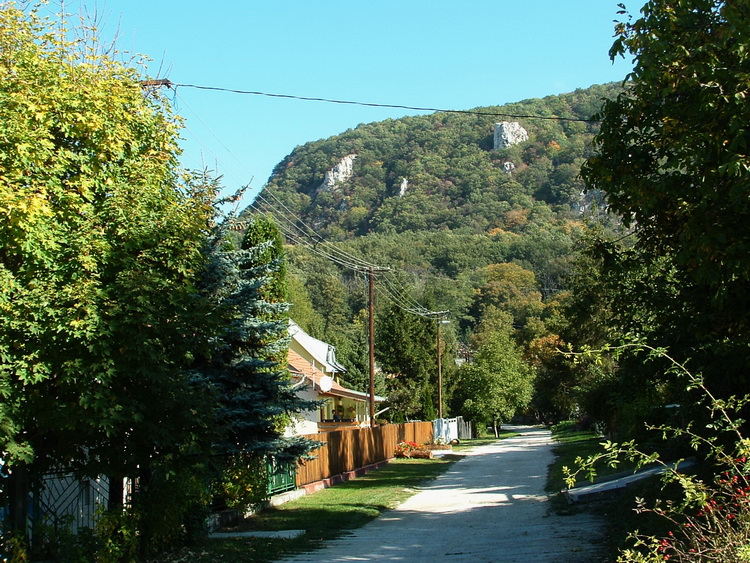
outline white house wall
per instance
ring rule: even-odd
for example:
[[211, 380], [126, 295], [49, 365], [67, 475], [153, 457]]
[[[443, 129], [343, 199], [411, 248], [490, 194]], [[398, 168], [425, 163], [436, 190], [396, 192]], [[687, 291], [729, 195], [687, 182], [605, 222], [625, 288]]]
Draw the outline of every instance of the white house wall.
[[[312, 434], [318, 433], [319, 408], [303, 411], [294, 415], [292, 425], [286, 429], [285, 435], [288, 437], [297, 435]], [[296, 393], [299, 398], [306, 401], [316, 401], [320, 399], [318, 393], [313, 391], [308, 387], [297, 391]]]

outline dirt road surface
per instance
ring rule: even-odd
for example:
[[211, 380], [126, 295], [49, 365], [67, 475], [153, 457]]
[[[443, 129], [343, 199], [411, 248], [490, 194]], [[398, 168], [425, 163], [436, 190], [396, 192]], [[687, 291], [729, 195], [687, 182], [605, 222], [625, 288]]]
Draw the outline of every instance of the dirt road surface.
[[586, 514], [559, 516], [550, 512], [544, 489], [548, 465], [554, 460], [550, 431], [542, 428], [521, 426], [505, 428], [519, 432], [519, 436], [469, 450], [465, 458], [454, 464], [448, 472], [421, 488], [419, 492], [398, 507], [359, 529], [314, 552], [296, 555], [283, 561], [314, 562], [399, 561], [410, 562], [473, 562], [578, 563], [603, 561], [597, 546], [603, 532], [601, 524], [596, 517]]

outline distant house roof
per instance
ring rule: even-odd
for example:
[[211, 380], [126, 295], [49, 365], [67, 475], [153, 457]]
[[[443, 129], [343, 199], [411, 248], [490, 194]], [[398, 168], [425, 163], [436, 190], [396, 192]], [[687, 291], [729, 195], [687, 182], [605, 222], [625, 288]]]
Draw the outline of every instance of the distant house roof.
[[[288, 363], [291, 375], [295, 378], [301, 381], [306, 378], [311, 382], [313, 389], [318, 391], [322, 395], [327, 395], [343, 397], [365, 402], [369, 401], [369, 394], [348, 389], [344, 387], [335, 381], [331, 381], [331, 389], [326, 392], [323, 392], [320, 385], [321, 378], [326, 376], [326, 374], [315, 368], [299, 354], [290, 349], [288, 355]], [[386, 398], [375, 395], [375, 402], [384, 402]]]
[[290, 320], [289, 333], [292, 338], [296, 340], [315, 360], [326, 368], [326, 371], [338, 373], [346, 373], [347, 369], [337, 362], [335, 356], [335, 349], [332, 345], [312, 337], [299, 327], [295, 322]]

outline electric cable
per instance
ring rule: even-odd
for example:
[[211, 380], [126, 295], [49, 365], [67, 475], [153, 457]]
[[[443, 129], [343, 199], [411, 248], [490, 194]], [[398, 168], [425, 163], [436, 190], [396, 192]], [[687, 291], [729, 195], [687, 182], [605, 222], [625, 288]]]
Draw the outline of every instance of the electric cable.
[[463, 114], [521, 119], [533, 119], [559, 121], [598, 123], [600, 121], [594, 119], [554, 116], [547, 116], [524, 114], [516, 114], [505, 112], [495, 112], [471, 110], [456, 110], [395, 104], [376, 103], [316, 97], [243, 90], [219, 87], [180, 83], [174, 83], [166, 80], [165, 86], [174, 87], [192, 88], [201, 90], [222, 92], [302, 101], [307, 101], [381, 108], [399, 109], [417, 111]]
[[[365, 272], [376, 274], [375, 280], [382, 279], [384, 283], [377, 286], [378, 292], [396, 306], [410, 313], [425, 317], [435, 316], [436, 312], [430, 311], [417, 302], [406, 289], [401, 281], [394, 273], [393, 269], [380, 266], [362, 259], [349, 252], [343, 250], [323, 238], [315, 229], [311, 227], [291, 210], [277, 197], [269, 191], [267, 199], [261, 191], [248, 207], [259, 213], [270, 213], [283, 235], [288, 241], [306, 248], [313, 253], [343, 268], [351, 270], [364, 276]], [[210, 134], [214, 136], [228, 154], [247, 170], [245, 166], [190, 106], [175, 90], [175, 97], [189, 109]], [[178, 86], [165, 79], [154, 81], [145, 81], [144, 86]], [[208, 152], [212, 152], [196, 133], [186, 128]], [[244, 222], [234, 220], [232, 226], [241, 227]], [[393, 280], [400, 286], [395, 288]]]

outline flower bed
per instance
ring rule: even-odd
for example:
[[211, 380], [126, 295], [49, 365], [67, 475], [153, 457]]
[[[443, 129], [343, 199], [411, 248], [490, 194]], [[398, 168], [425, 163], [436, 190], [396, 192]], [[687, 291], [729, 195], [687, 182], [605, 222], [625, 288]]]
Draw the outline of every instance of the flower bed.
[[411, 457], [410, 453], [418, 450], [422, 447], [416, 443], [412, 441], [404, 441], [397, 444], [395, 450], [395, 457]]
[[397, 444], [395, 451], [395, 457], [407, 458], [433, 459], [433, 455], [431, 450], [428, 446], [420, 445], [411, 441], [405, 441]]

